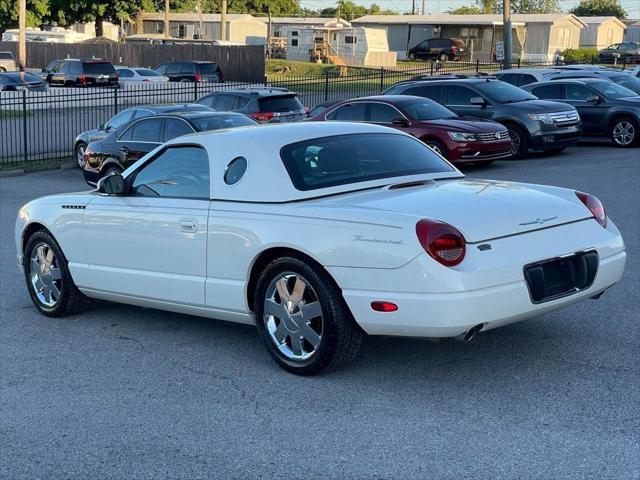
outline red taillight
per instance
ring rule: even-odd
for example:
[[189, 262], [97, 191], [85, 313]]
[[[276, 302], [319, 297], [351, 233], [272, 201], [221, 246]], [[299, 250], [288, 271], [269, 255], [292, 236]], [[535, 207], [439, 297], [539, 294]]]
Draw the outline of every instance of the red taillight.
[[196, 73], [195, 76], [195, 81], [197, 82], [201, 82], [202, 80], [202, 75], [198, 73]]
[[83, 73], [82, 73], [79, 78], [80, 84], [84, 85], [85, 84], [87, 79], [85, 74]]
[[272, 112], [255, 112], [250, 114], [251, 117], [258, 121], [262, 121], [267, 122], [274, 118], [274, 113]]
[[458, 49], [458, 47], [454, 46], [452, 46], [451, 49], [451, 51], [455, 53]]
[[416, 225], [416, 234], [421, 245], [430, 256], [439, 263], [448, 267], [452, 267], [461, 263], [465, 256], [466, 250], [466, 242], [462, 234], [455, 228], [447, 223], [431, 220], [422, 219]]
[[143, 82], [151, 82], [151, 80], [149, 79], [145, 79], [147, 78], [143, 79]]
[[390, 302], [382, 301], [373, 301], [372, 303], [371, 301], [371, 306], [372, 310], [380, 312], [393, 312], [398, 310], [398, 306], [395, 304]]
[[601, 226], [606, 227], [607, 221], [607, 216], [604, 207], [597, 197], [583, 192], [575, 191], [576, 195], [579, 199], [587, 208], [591, 213], [594, 218]]

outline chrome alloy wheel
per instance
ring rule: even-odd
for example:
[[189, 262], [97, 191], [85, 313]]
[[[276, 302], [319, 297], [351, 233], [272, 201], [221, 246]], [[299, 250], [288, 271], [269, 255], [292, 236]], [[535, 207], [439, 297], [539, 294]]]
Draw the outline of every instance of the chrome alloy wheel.
[[62, 280], [61, 273], [56, 256], [50, 246], [43, 242], [36, 245], [31, 254], [29, 270], [29, 274], [34, 293], [42, 306], [46, 308], [53, 308], [60, 301], [62, 286]]
[[302, 361], [311, 357], [318, 349], [322, 341], [323, 317], [321, 306], [317, 295], [310, 283], [300, 275], [292, 272], [283, 272], [275, 277], [269, 285], [266, 291], [264, 306], [264, 322], [269, 336], [282, 355], [292, 361]]
[[521, 145], [521, 140], [520, 136], [516, 131], [509, 129], [508, 132], [510, 139], [512, 143], [511, 152], [512, 150], [512, 155], [516, 155], [519, 153]]
[[626, 146], [631, 144], [634, 140], [636, 135], [635, 126], [630, 121], [626, 120], [621, 120], [615, 124], [612, 133], [613, 138], [615, 142], [619, 145]]
[[444, 157], [444, 153], [440, 147], [436, 144], [428, 144], [426, 145], [436, 153]]
[[85, 150], [85, 145], [81, 144], [76, 148], [76, 158], [78, 165], [81, 169], [84, 168], [85, 162], [84, 156]]

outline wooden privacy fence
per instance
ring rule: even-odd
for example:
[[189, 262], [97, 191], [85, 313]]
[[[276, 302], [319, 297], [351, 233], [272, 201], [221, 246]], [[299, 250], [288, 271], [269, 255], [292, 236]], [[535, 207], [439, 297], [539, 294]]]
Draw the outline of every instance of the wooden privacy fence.
[[[72, 58], [101, 58], [109, 61], [116, 65], [138, 66], [151, 68], [168, 61], [203, 60], [218, 62], [226, 80], [244, 82], [264, 82], [265, 62], [264, 46], [254, 45], [229, 46], [194, 44], [167, 45], [118, 43], [108, 44], [58, 43], [45, 42], [27, 42], [27, 68], [43, 68], [55, 59]], [[18, 42], [0, 42], [0, 51], [12, 51], [17, 58]]]

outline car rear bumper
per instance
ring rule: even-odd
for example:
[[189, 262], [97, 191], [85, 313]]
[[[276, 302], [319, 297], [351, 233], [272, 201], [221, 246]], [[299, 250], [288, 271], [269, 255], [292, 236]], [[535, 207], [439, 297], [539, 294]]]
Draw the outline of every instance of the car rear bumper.
[[[625, 267], [626, 255], [621, 237], [613, 223], [604, 229], [591, 219], [576, 223], [488, 242], [493, 248], [483, 252], [469, 244], [467, 256], [459, 268], [443, 268], [424, 253], [400, 269], [375, 269], [351, 273], [329, 268], [330, 272], [341, 286], [344, 298], [358, 324], [369, 334], [380, 335], [429, 337], [455, 337], [475, 326], [482, 325], [482, 330], [488, 330], [549, 312], [599, 294], [620, 280]], [[598, 251], [598, 269], [592, 284], [583, 290], [556, 299], [538, 303], [533, 303], [523, 272], [525, 265], [562, 255], [591, 250]], [[372, 301], [387, 301], [398, 305], [395, 312], [376, 312], [371, 309]], [[398, 292], [398, 285], [404, 286], [403, 291]]]

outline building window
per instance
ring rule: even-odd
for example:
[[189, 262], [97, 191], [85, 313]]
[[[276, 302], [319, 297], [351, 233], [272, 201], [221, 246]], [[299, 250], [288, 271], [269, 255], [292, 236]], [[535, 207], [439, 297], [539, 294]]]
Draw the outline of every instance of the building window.
[[296, 47], [298, 46], [298, 39], [292, 39], [291, 42], [291, 46]]
[[291, 31], [291, 36], [298, 37], [298, 31]]
[[345, 43], [350, 44], [356, 44], [357, 42], [357, 37], [353, 36], [345, 36]]

